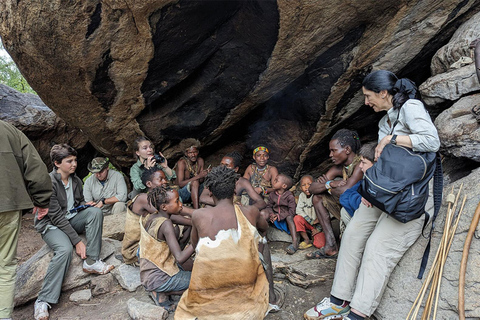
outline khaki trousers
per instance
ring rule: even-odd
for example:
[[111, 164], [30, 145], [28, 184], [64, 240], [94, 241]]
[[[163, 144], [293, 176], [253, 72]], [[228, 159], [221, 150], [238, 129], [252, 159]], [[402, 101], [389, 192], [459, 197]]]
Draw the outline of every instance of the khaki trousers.
[[13, 310], [15, 281], [16, 273], [16, 266], [17, 262], [16, 257], [18, 238], [21, 225], [21, 211], [17, 211], [1, 212], [0, 215], [0, 318], [10, 318]]
[[331, 294], [337, 298], [351, 302], [350, 306], [368, 316], [372, 315], [379, 304], [392, 271], [406, 251], [417, 239], [421, 233], [424, 221], [424, 216], [404, 224], [394, 219], [375, 207], [369, 208], [361, 204], [348, 224], [342, 238], [342, 243], [339, 252]]
[[[61, 230], [57, 228], [53, 229], [48, 229], [41, 237], [53, 251], [54, 255], [49, 265], [44, 278], [41, 290], [37, 299], [50, 303], [57, 303], [59, 299], [64, 278], [69, 268], [73, 253], [75, 250], [68, 236]], [[103, 218], [103, 214], [100, 208], [91, 207], [81, 211], [69, 221], [78, 234], [85, 233], [86, 237], [86, 253], [88, 257], [94, 260], [98, 260], [100, 255], [102, 240]]]

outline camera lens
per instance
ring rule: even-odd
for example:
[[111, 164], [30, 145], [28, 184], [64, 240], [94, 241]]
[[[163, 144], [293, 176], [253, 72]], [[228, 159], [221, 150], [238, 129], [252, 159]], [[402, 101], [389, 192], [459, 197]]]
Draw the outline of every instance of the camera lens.
[[165, 160], [165, 158], [160, 155], [154, 155], [154, 157], [157, 163], [163, 163]]

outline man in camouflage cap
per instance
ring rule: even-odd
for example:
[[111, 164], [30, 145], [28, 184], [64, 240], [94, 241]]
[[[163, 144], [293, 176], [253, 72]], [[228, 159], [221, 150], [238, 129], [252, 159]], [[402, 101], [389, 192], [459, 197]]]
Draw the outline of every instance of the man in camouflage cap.
[[96, 157], [88, 164], [87, 168], [93, 174], [85, 181], [84, 190], [84, 195], [86, 203], [93, 205], [102, 209], [104, 215], [119, 213], [126, 211], [125, 201], [127, 200], [127, 187], [123, 176], [119, 171], [109, 169], [109, 162], [108, 158]]

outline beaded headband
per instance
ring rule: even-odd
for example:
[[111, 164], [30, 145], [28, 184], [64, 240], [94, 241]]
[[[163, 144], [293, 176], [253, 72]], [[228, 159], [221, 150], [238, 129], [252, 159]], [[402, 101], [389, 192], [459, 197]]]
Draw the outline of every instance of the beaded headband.
[[257, 152], [261, 151], [265, 151], [263, 152], [269, 153], [269, 151], [266, 147], [260, 146], [256, 148], [253, 150], [253, 154], [254, 156]]

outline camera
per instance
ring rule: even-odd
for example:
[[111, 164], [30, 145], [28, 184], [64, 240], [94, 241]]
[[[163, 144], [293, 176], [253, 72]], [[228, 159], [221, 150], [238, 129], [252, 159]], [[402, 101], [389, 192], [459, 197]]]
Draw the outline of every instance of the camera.
[[162, 156], [158, 154], [154, 154], [154, 158], [156, 161], [156, 163], [163, 163], [165, 160], [166, 159]]

